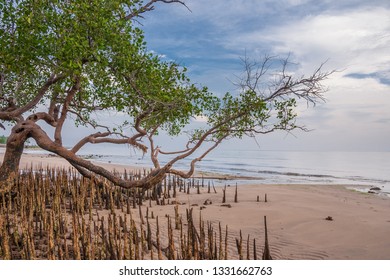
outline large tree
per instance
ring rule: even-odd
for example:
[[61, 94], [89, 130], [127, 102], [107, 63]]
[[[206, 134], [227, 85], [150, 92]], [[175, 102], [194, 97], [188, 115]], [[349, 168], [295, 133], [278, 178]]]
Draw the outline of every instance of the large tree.
[[[196, 86], [188, 79], [185, 68], [171, 62], [167, 62], [149, 52], [137, 20], [144, 13], [153, 9], [156, 2], [185, 4], [181, 1], [171, 0], [112, 0], [108, 1], [92, 0], [22, 0], [16, 1], [0, 0], [0, 120], [13, 126], [6, 145], [6, 150], [0, 172], [1, 187], [6, 188], [17, 173], [25, 142], [32, 137], [40, 147], [64, 158], [84, 176], [91, 178], [97, 176], [125, 188], [141, 187], [148, 188], [161, 181], [168, 172], [187, 178], [193, 175], [196, 163], [227, 139], [268, 133], [278, 130], [289, 131], [300, 127], [295, 124], [296, 115], [294, 111], [297, 99], [303, 99], [314, 103], [321, 99], [324, 89], [321, 83], [330, 73], [323, 73], [320, 67], [307, 77], [295, 77], [288, 70], [288, 60], [282, 60], [279, 69], [275, 70], [277, 58], [265, 57], [260, 63], [244, 59], [245, 72], [239, 83], [240, 89], [236, 94], [227, 93], [222, 97], [217, 97], [204, 88]], [[139, 180], [126, 180], [104, 168], [96, 165], [78, 155], [80, 148], [89, 143], [97, 144], [102, 143], [127, 144], [149, 155], [154, 167], [149, 175]], [[179, 135], [192, 118], [201, 115], [207, 120], [204, 127], [192, 131], [186, 146], [173, 152], [163, 151], [155, 142], [156, 135], [163, 130], [174, 136]], [[95, 130], [93, 134], [80, 137], [80, 141], [70, 148], [63, 147], [64, 122], [73, 120], [78, 125], [92, 126]], [[127, 115], [127, 121], [117, 127], [102, 125], [95, 116], [95, 112], [105, 113], [114, 111]], [[178, 170], [176, 165], [183, 159], [191, 156], [200, 151], [192, 160], [188, 171]], [[159, 154], [172, 155], [167, 163], [162, 165], [159, 160]], [[53, 127], [53, 135], [49, 135], [42, 127], [42, 121]]]

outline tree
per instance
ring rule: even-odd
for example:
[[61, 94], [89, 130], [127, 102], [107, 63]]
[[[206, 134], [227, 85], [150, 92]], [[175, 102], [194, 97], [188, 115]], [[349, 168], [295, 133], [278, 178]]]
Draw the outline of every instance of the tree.
[[[144, 13], [153, 10], [156, 2], [186, 4], [176, 0], [113, 0], [109, 1], [89, 0], [41, 0], [7, 1], [1, 0], [0, 5], [0, 120], [14, 125], [7, 141], [6, 150], [0, 170], [0, 179], [5, 187], [18, 172], [20, 160], [26, 140], [32, 137], [40, 147], [64, 158], [84, 176], [90, 178], [98, 176], [106, 179], [123, 188], [149, 188], [162, 180], [169, 172], [185, 178], [192, 176], [196, 164], [223, 141], [233, 138], [269, 133], [278, 130], [290, 131], [299, 127], [295, 124], [296, 115], [294, 109], [297, 97], [314, 103], [321, 99], [324, 89], [321, 83], [330, 73], [323, 73], [320, 66], [310, 77], [295, 78], [287, 72], [288, 60], [283, 60], [278, 73], [274, 71], [277, 58], [266, 57], [259, 63], [244, 59], [245, 74], [239, 84], [241, 90], [235, 95], [227, 93], [221, 99], [205, 89], [192, 84], [186, 74], [186, 69], [175, 63], [164, 61], [147, 50], [142, 31], [135, 20]], [[125, 180], [115, 174], [80, 157], [77, 152], [88, 143], [98, 144], [102, 143], [127, 144], [148, 154], [154, 167], [149, 175], [139, 180]], [[155, 144], [155, 136], [162, 130], [174, 136], [178, 136], [194, 116], [204, 116], [207, 120], [205, 127], [191, 132], [186, 147], [180, 151], [166, 152]], [[62, 145], [63, 125], [71, 116], [77, 125], [92, 126], [97, 132], [81, 138], [75, 146], [69, 149]], [[114, 127], [103, 126], [95, 117], [95, 112], [111, 112], [120, 112], [127, 115], [127, 120], [121, 125]], [[177, 170], [177, 163], [202, 149], [202, 153], [192, 160], [188, 171]], [[167, 154], [173, 157], [164, 165], [160, 165], [159, 154]], [[55, 129], [50, 137], [41, 126], [44, 121]]]

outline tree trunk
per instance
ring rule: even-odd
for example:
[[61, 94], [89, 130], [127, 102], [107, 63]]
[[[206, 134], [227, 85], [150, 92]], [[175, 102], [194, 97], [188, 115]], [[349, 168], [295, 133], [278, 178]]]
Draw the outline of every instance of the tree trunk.
[[1, 167], [0, 168], [0, 192], [8, 191], [13, 185], [13, 179], [18, 175], [19, 169], [20, 160], [23, 153], [24, 148], [24, 144], [28, 137], [28, 133], [20, 124], [16, 124], [12, 130], [10, 135], [7, 140], [6, 149]]

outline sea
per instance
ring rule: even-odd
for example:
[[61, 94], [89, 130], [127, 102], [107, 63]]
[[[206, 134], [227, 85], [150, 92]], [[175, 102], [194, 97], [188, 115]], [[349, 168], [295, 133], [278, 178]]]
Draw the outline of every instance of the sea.
[[[279, 184], [340, 184], [347, 185], [357, 190], [366, 192], [373, 188], [379, 188], [378, 194], [390, 196], [390, 152], [368, 152], [318, 151], [284, 151], [253, 149], [248, 150], [242, 149], [220, 149], [212, 152], [196, 165], [198, 171], [223, 175], [234, 176], [238, 178], [229, 183], [239, 183], [243, 184], [252, 183]], [[125, 149], [110, 145], [102, 149], [92, 145], [80, 152], [87, 158], [95, 161], [128, 165], [148, 168], [152, 166], [149, 157], [129, 148]], [[188, 170], [191, 158], [181, 161], [177, 168]], [[162, 156], [160, 161], [163, 165], [169, 159]]]

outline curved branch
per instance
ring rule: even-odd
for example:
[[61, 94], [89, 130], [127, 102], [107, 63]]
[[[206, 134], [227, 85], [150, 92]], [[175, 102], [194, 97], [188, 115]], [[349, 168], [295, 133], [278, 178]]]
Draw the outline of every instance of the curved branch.
[[88, 143], [93, 143], [93, 140], [97, 138], [95, 137], [105, 137], [111, 134], [108, 132], [104, 133], [98, 132], [99, 133], [92, 134], [82, 139], [72, 148], [71, 152], [75, 154], [85, 145]]
[[147, 135], [147, 131], [145, 129], [141, 128], [141, 124], [142, 120], [146, 118], [152, 111], [152, 109], [150, 109], [146, 111], [137, 116], [134, 126], [134, 127], [139, 134], [136, 135], [139, 137]]
[[189, 171], [187, 173], [185, 172], [174, 169], [170, 169], [168, 173], [170, 173], [181, 177], [186, 179], [191, 177], [193, 174], [195, 170], [195, 164], [200, 161], [219, 145], [229, 134], [227, 133], [217, 141], [216, 140], [215, 144], [205, 151], [201, 156], [194, 159], [191, 162]]
[[128, 144], [133, 146], [139, 149], [144, 153], [146, 153], [148, 148], [144, 145], [139, 143], [135, 140], [131, 138], [125, 138], [121, 139], [113, 138], [106, 137], [112, 134], [109, 132], [104, 132], [106, 133], [97, 132], [99, 133], [92, 134], [86, 137], [81, 140], [73, 147], [71, 151], [75, 154], [85, 145], [88, 143], [95, 144], [103, 143], [120, 144]]
[[191, 151], [191, 148], [187, 148], [187, 149], [179, 151], [171, 152], [166, 152], [159, 149], [159, 153], [165, 155], [170, 155], [181, 154], [189, 151], [190, 149]]
[[56, 154], [68, 161], [73, 166], [77, 166], [77, 170], [84, 170], [85, 175], [88, 171], [100, 176], [110, 181], [117, 186], [128, 189], [133, 188], [142, 188], [146, 189], [154, 186], [164, 178], [170, 167], [168, 164], [166, 167], [159, 169], [155, 169], [147, 176], [139, 180], [125, 180], [116, 175], [104, 168], [96, 165], [89, 161], [81, 158], [57, 143], [53, 142], [43, 130], [34, 122], [30, 121], [22, 122], [21, 130], [22, 129], [31, 137], [35, 140], [39, 147]]
[[43, 120], [48, 124], [54, 127], [58, 126], [57, 125], [57, 123], [54, 117], [47, 113], [43, 112], [39, 112], [31, 115], [26, 119], [30, 121], [36, 122], [40, 120]]

